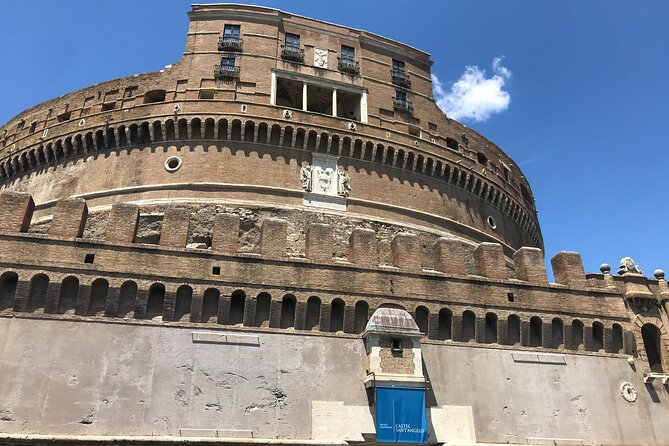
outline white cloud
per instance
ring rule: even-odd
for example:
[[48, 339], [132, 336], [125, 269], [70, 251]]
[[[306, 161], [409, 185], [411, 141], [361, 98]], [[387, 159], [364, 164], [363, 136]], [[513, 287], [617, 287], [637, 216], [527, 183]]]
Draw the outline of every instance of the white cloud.
[[439, 108], [451, 118], [457, 120], [470, 120], [480, 122], [487, 120], [492, 114], [502, 112], [508, 108], [510, 101], [510, 96], [508, 92], [503, 90], [506, 82], [511, 76], [511, 71], [502, 65], [502, 57], [493, 59], [492, 66], [493, 76], [487, 79], [485, 71], [476, 66], [466, 66], [463, 74], [456, 82], [452, 84], [450, 93], [446, 91], [436, 75], [432, 75], [434, 97]]

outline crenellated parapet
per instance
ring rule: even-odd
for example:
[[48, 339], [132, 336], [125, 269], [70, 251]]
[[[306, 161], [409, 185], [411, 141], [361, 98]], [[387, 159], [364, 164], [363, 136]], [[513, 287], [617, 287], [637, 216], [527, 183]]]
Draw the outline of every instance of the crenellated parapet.
[[[237, 215], [221, 213], [215, 216], [210, 246], [187, 247], [191, 216], [186, 208], [167, 208], [162, 218], [162, 230], [157, 244], [136, 243], [139, 206], [128, 203], [113, 204], [103, 240], [80, 237], [88, 212], [84, 199], [64, 199], [58, 202], [46, 234], [30, 233], [22, 221], [29, 221], [33, 211], [30, 195], [6, 192], [0, 195], [1, 213], [5, 222], [0, 235], [2, 291], [0, 302], [2, 313], [35, 317], [102, 318], [124, 322], [215, 324], [273, 329], [280, 328], [357, 335], [374, 309], [390, 304], [402, 306], [414, 316], [427, 342], [479, 343], [497, 347], [563, 349], [587, 353], [634, 353], [634, 342], [623, 333], [634, 330], [622, 291], [606, 286], [606, 281], [587, 279], [578, 253], [560, 252], [551, 260], [556, 283], [548, 283], [543, 254], [538, 248], [521, 248], [511, 260], [505, 257], [499, 245], [488, 243], [473, 245], [457, 239], [437, 238], [426, 256], [433, 260], [430, 267], [422, 266], [421, 238], [407, 231], [393, 235], [388, 261], [380, 261], [378, 233], [366, 228], [352, 228], [348, 237], [348, 248], [344, 257], [333, 256], [333, 227], [318, 222], [306, 225], [304, 251], [297, 253], [287, 250], [288, 221], [272, 217], [261, 221], [257, 247], [251, 252], [239, 252], [240, 219]], [[649, 280], [660, 299], [666, 283]]]

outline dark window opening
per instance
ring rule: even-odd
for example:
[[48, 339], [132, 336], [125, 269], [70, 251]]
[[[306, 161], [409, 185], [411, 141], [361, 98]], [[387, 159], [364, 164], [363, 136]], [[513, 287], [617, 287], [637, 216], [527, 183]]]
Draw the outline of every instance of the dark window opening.
[[287, 328], [294, 327], [295, 319], [296, 300], [294, 296], [290, 295], [287, 295], [283, 297], [281, 309], [280, 320], [280, 328]]
[[215, 96], [215, 90], [213, 89], [205, 89], [199, 91], [199, 99], [213, 100]]
[[483, 165], [486, 166], [487, 166], [488, 160], [484, 153], [478, 152], [477, 155], [477, 159], [478, 163]]
[[507, 293], [507, 296], [508, 302], [514, 302], [514, 293]]
[[213, 322], [217, 322], [220, 292], [216, 289], [211, 288], [206, 290], [203, 297], [202, 312], [202, 316], [201, 321], [205, 323]]
[[193, 291], [191, 287], [186, 285], [182, 285], [177, 289], [175, 305], [175, 309], [174, 320], [178, 322], [183, 320], [184, 321], [188, 321], [190, 318]]
[[593, 337], [592, 342], [592, 351], [601, 351], [604, 347], [604, 329], [603, 325], [599, 322], [594, 322], [592, 328], [592, 333]]
[[448, 148], [454, 150], [458, 151], [459, 150], [459, 146], [458, 142], [454, 139], [450, 138], [446, 138], [446, 144]]
[[31, 134], [35, 132], [37, 124], [37, 122], [32, 122], [29, 129], [29, 133], [31, 133]]
[[285, 35], [285, 42], [281, 54], [282, 58], [292, 61], [299, 62], [303, 62], [304, 58], [304, 50], [300, 46], [300, 36], [295, 34], [287, 33]]
[[363, 301], [356, 302], [355, 309], [354, 332], [358, 334], [363, 332], [366, 327], [368, 321], [369, 313], [369, 307], [367, 303]]
[[85, 257], [84, 262], [87, 263], [91, 264], [94, 263], [95, 255], [96, 254], [86, 254]]
[[520, 343], [520, 318], [516, 315], [510, 315], [507, 320], [507, 343], [510, 345], [514, 345]]
[[261, 293], [257, 296], [256, 300], [255, 321], [254, 325], [259, 327], [263, 326], [267, 326], [269, 324], [271, 303], [271, 296], [267, 293]]
[[165, 101], [166, 94], [166, 90], [154, 90], [147, 92], [144, 96], [144, 102], [145, 104], [152, 103], [156, 103]]
[[558, 318], [553, 318], [551, 326], [551, 333], [552, 337], [551, 342], [551, 348], [559, 348], [563, 346], [564, 342], [564, 328], [563, 321]]
[[485, 336], [484, 343], [497, 343], [498, 335], [497, 336], [498, 324], [498, 319], [496, 315], [492, 313], [487, 313], [485, 317]]
[[245, 302], [246, 297], [244, 292], [239, 290], [232, 293], [230, 307], [229, 320], [229, 324], [233, 325], [242, 324], [244, 316]]
[[281, 78], [277, 78], [276, 106], [278, 106], [302, 110], [303, 106], [303, 83], [287, 79]]
[[429, 311], [425, 306], [420, 306], [416, 309], [415, 316], [416, 324], [417, 324], [420, 332], [427, 336], [429, 327]]
[[345, 303], [340, 299], [336, 299], [332, 301], [331, 308], [330, 331], [333, 332], [343, 331], [344, 313]]
[[663, 373], [663, 369], [661, 355], [661, 334], [659, 329], [655, 325], [649, 324], [644, 324], [641, 331], [644, 347], [651, 372], [658, 373]]
[[221, 268], [218, 266], [214, 266], [212, 269], [212, 274], [215, 275], [220, 275], [221, 271]]
[[452, 312], [447, 309], [441, 309], [439, 313], [438, 330], [438, 334], [437, 339], [444, 340], [451, 339], [452, 335]]
[[410, 125], [408, 127], [408, 131], [410, 135], [416, 137], [420, 138], [421, 136], [421, 131], [419, 127]]
[[583, 344], [583, 329], [584, 327], [582, 322], [578, 320], [574, 320], [572, 323], [572, 348], [578, 350]]
[[465, 311], [462, 316], [461, 340], [465, 342], [471, 341], [475, 339], [475, 333], [476, 317], [474, 313], [470, 311]]
[[538, 347], [542, 346], [542, 335], [543, 327], [542, 320], [538, 317], [535, 316], [530, 319], [530, 334], [529, 345], [534, 347]]
[[313, 112], [332, 115], [332, 108], [333, 90], [329, 88], [311, 85], [307, 85], [307, 110]]
[[64, 112], [64, 113], [57, 115], [57, 122], [64, 122], [70, 120], [71, 114], [71, 112]]
[[231, 25], [225, 24], [224, 29], [223, 36], [219, 40], [219, 51], [241, 51], [242, 48], [241, 45], [242, 40], [240, 38], [240, 25]]
[[337, 92], [337, 117], [358, 121], [361, 121], [361, 94], [350, 93], [339, 90]]
[[163, 306], [165, 294], [165, 289], [163, 285], [157, 284], [152, 286], [149, 292], [146, 313], [146, 319], [151, 319], [163, 316]]
[[504, 179], [508, 182], [510, 178], [510, 173], [508, 169], [504, 168], [503, 171]]
[[398, 339], [394, 338], [396, 339], [391, 339], [391, 351], [394, 352], [402, 352], [403, 350], [402, 340], [400, 339]]
[[104, 103], [101, 106], [101, 111], [110, 111], [115, 109], [116, 104], [115, 100], [114, 102]]

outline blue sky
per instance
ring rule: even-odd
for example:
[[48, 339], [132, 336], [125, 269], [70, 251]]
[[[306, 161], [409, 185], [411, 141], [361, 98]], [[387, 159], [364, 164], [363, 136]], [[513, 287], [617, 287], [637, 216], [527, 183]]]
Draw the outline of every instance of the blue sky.
[[[669, 269], [669, 243], [667, 235], [669, 175], [669, 144], [665, 135], [669, 128], [669, 1], [598, 1], [498, 0], [440, 1], [253, 1], [258, 4], [374, 32], [406, 43], [432, 54], [434, 72], [447, 96], [457, 81], [459, 94], [444, 103], [467, 124], [498, 144], [521, 166], [535, 193], [548, 259], [561, 249], [582, 252], [586, 271], [598, 271], [600, 263], [609, 263], [615, 270], [621, 257], [632, 256], [649, 277], [655, 268]], [[4, 3], [0, 21], [1, 84], [5, 87], [0, 100], [0, 122], [5, 122], [22, 110], [43, 101], [104, 80], [160, 69], [178, 60], [184, 47], [189, 2], [116, 0], [112, 2], [34, 0]], [[488, 118], [478, 122], [468, 116]], [[492, 62], [500, 57], [495, 70]]]

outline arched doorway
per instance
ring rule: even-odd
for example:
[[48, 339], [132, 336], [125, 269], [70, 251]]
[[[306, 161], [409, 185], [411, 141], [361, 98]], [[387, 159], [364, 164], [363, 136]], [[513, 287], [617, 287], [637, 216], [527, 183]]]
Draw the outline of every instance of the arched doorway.
[[652, 324], [648, 323], [642, 326], [641, 333], [647, 358], [651, 371], [657, 373], [663, 373], [663, 370], [661, 356], [661, 334], [659, 328]]

